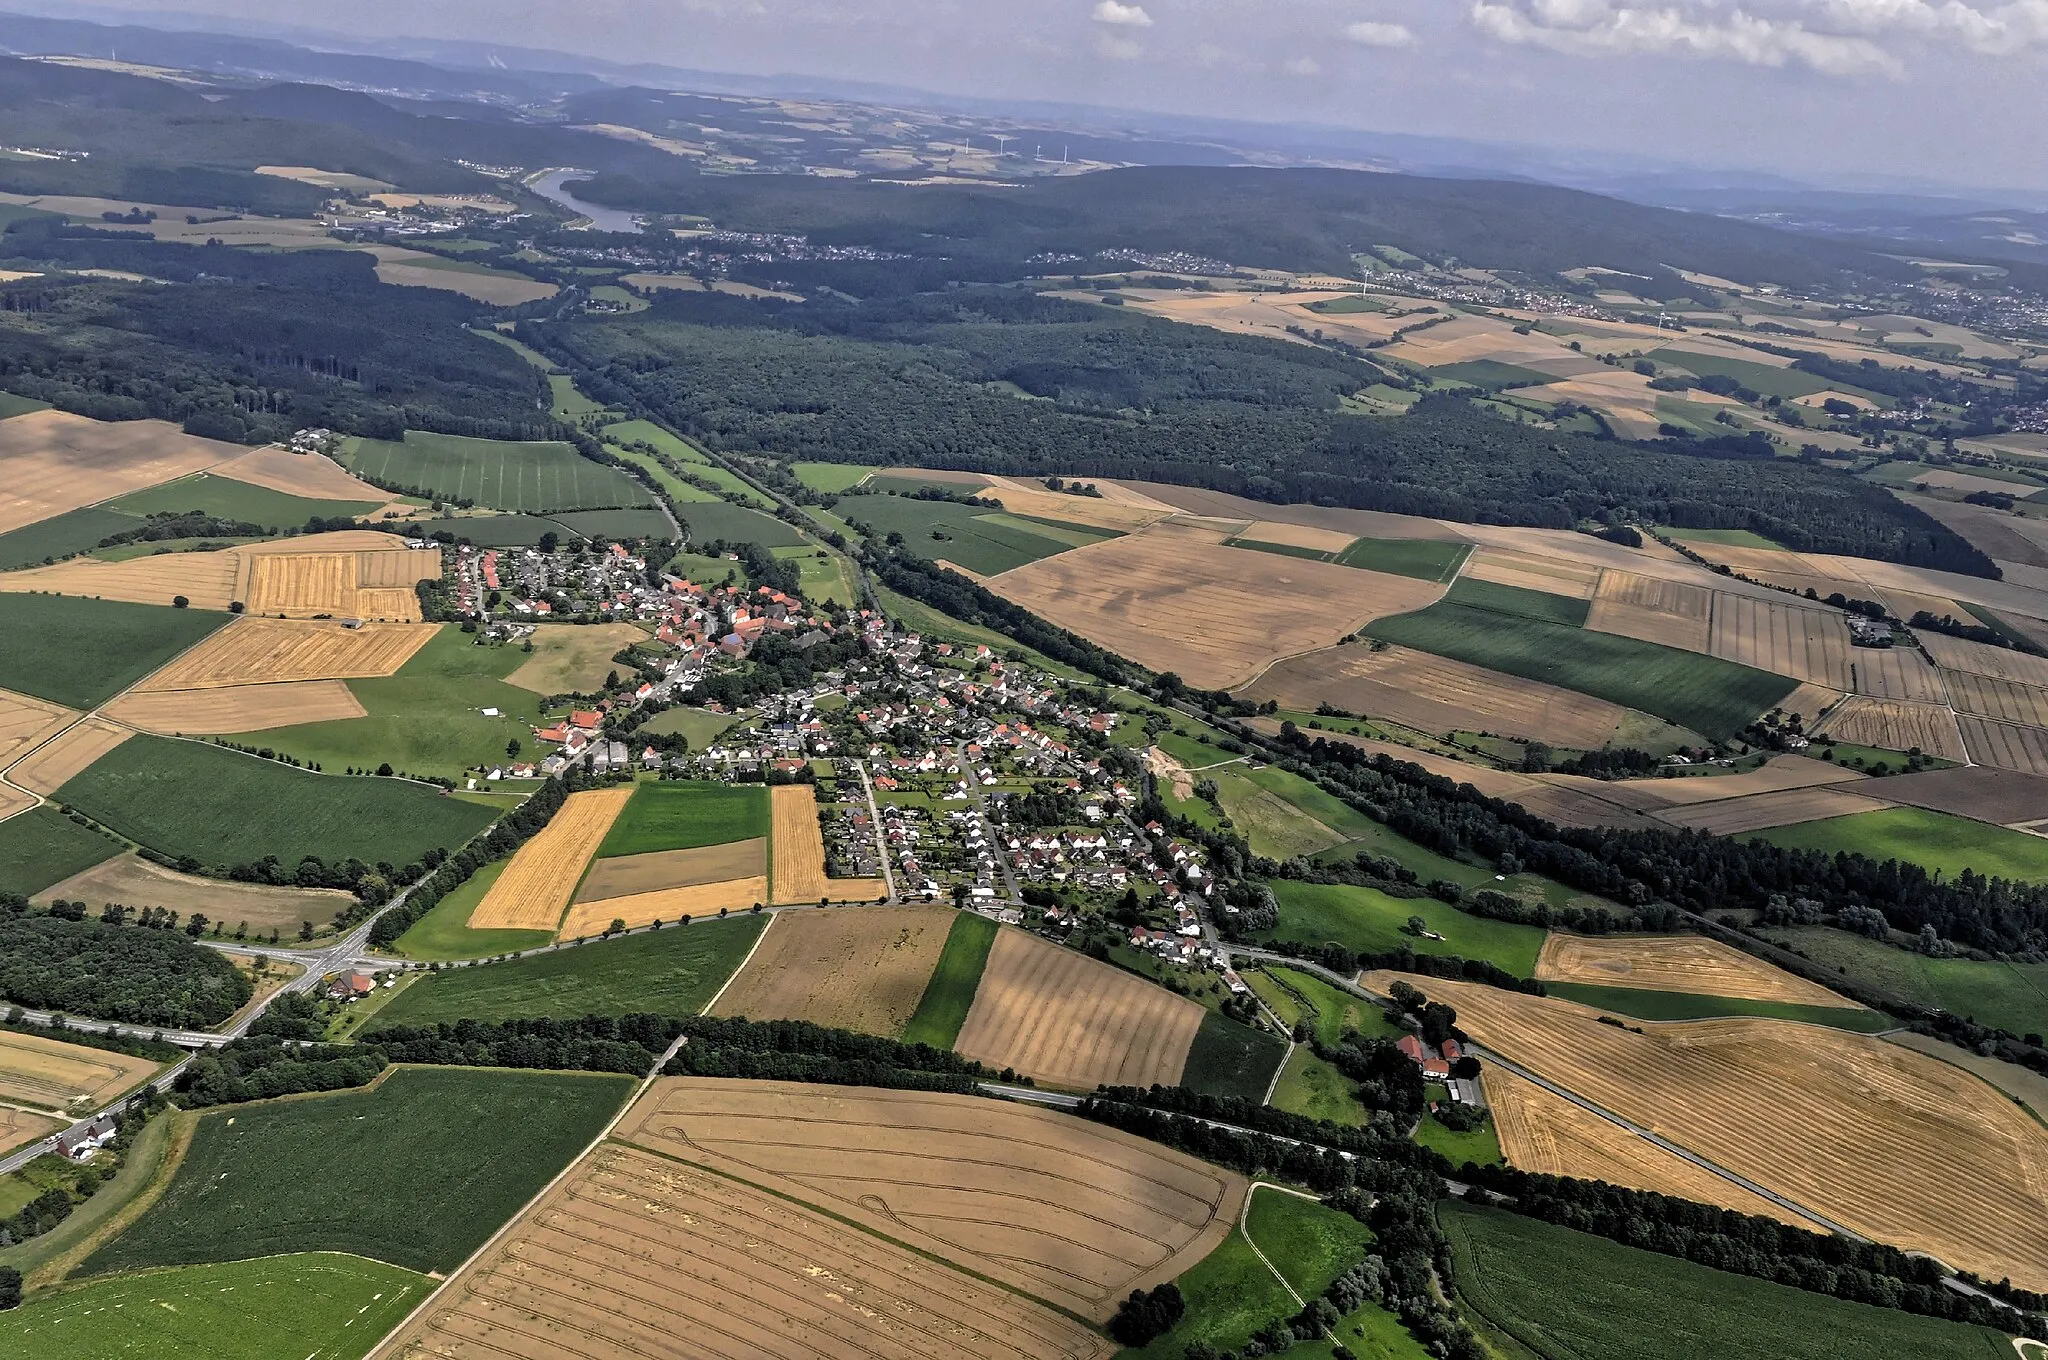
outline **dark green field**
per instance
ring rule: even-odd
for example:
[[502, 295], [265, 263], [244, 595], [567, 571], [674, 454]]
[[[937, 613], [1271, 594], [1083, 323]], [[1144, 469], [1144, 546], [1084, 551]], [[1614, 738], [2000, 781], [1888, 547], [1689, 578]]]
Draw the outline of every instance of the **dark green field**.
[[[49, 403], [25, 397], [9, 392], [0, 392], [0, 420], [49, 408]], [[41, 216], [33, 210], [9, 208], [5, 213], [0, 213], [0, 226], [21, 216]]]
[[316, 774], [200, 742], [137, 734], [63, 786], [58, 798], [138, 843], [176, 857], [190, 856], [211, 867], [252, 863], [272, 854], [289, 866], [310, 855], [335, 863], [357, 858], [368, 864], [413, 862], [428, 849], [457, 847], [495, 818], [493, 809], [447, 797], [427, 786], [392, 779]]
[[247, 1259], [304, 1251], [342, 1251], [422, 1271], [451, 1271], [591, 1142], [634, 1087], [628, 1076], [403, 1067], [373, 1089], [228, 1107], [202, 1115], [190, 1149], [163, 1196], [118, 1238], [86, 1258], [86, 1274]]
[[102, 834], [74, 823], [47, 803], [0, 821], [0, 891], [31, 896], [120, 852], [122, 844]]
[[639, 784], [598, 849], [599, 858], [717, 845], [768, 836], [770, 829], [770, 800], [766, 787], [690, 781], [660, 781]]
[[[980, 507], [883, 494], [844, 497], [837, 510], [846, 519], [871, 527], [879, 537], [894, 531], [902, 534], [908, 552], [933, 560], [945, 559], [980, 575], [992, 575], [1062, 552], [1074, 545], [1075, 529], [1047, 527], [1046, 533], [1033, 532], [1028, 522]], [[1092, 538], [1106, 538], [1111, 535], [1093, 533]]]
[[1422, 539], [1384, 539], [1360, 537], [1334, 559], [1343, 565], [1438, 582], [1452, 579], [1471, 551], [1471, 545]]
[[661, 510], [648, 508], [609, 510], [564, 511], [550, 517], [583, 537], [600, 537], [611, 540], [634, 539], [670, 541], [675, 538], [675, 530]]
[[1276, 1035], [1253, 1029], [1212, 1011], [1204, 1016], [1187, 1058], [1180, 1085], [1203, 1094], [1262, 1101], [1286, 1052], [1286, 1043]]
[[970, 911], [956, 915], [941, 956], [918, 1007], [906, 1027], [901, 1039], [907, 1043], [924, 1043], [936, 1048], [951, 1049], [972, 1005], [989, 953], [1000, 929], [995, 922]]
[[1862, 1033], [1876, 1033], [1898, 1027], [1898, 1021], [1879, 1012], [1858, 1008], [1853, 1009], [1561, 982], [1547, 982], [1548, 994], [1623, 1016], [1658, 1021], [1702, 1019], [1735, 1016], [1753, 1016], [1805, 1022]]
[[442, 532], [450, 533], [459, 541], [466, 541], [481, 547], [537, 547], [543, 535], [553, 532], [559, 541], [568, 542], [570, 533], [553, 518], [536, 515], [509, 513], [503, 514], [422, 520], [417, 522], [422, 532], [430, 536]]
[[74, 510], [22, 527], [0, 535], [0, 571], [9, 571], [80, 553], [95, 547], [109, 537], [142, 527], [138, 520], [106, 510], [92, 507]]
[[0, 687], [80, 709], [94, 708], [183, 652], [231, 619], [228, 613], [137, 604], [60, 596], [0, 593], [0, 677]]
[[108, 503], [106, 508], [142, 518], [153, 514], [201, 511], [210, 515], [279, 529], [300, 527], [311, 517], [364, 516], [378, 509], [386, 501], [329, 500], [305, 498], [229, 478], [199, 474], [132, 493]]
[[720, 540], [731, 542], [752, 542], [768, 548], [800, 546], [806, 541], [795, 528], [767, 514], [725, 501], [706, 501], [678, 506], [679, 515], [693, 545]]
[[2012, 1347], [1996, 1332], [1836, 1299], [1651, 1253], [1508, 1213], [1445, 1201], [1437, 1213], [1452, 1245], [1458, 1297], [1490, 1324], [1545, 1360], [1863, 1360], [1897, 1357], [1915, 1360], [2012, 1360]]
[[752, 947], [767, 918], [750, 914], [588, 944], [491, 964], [449, 970], [417, 980], [377, 1013], [370, 1028], [459, 1021], [463, 1019], [578, 1018], [590, 1014], [622, 1015], [644, 1013], [684, 1016], [698, 1014], [731, 976]]
[[351, 471], [376, 484], [414, 488], [448, 499], [466, 499], [484, 507], [531, 512], [653, 505], [652, 494], [623, 471], [582, 457], [568, 443], [498, 441], [408, 430], [403, 442], [355, 439], [345, 444], [339, 458]]
[[1782, 368], [1721, 356], [1711, 356], [1666, 348], [1653, 351], [1648, 357], [1660, 367], [1675, 367], [1701, 377], [1716, 376], [1729, 377], [1764, 396], [1778, 396], [1787, 400], [1824, 391], [1843, 390], [1855, 395], [1867, 395], [1854, 388], [1831, 384], [1826, 379], [1791, 368]]
[[1490, 390], [1537, 386], [1559, 381], [1554, 375], [1491, 359], [1480, 359], [1434, 367], [1428, 370], [1431, 378], [1441, 381], [1464, 383]]
[[1461, 579], [1453, 584], [1443, 600], [1444, 604], [1577, 628], [1582, 627], [1590, 614], [1590, 601], [1568, 596], [1472, 579]]

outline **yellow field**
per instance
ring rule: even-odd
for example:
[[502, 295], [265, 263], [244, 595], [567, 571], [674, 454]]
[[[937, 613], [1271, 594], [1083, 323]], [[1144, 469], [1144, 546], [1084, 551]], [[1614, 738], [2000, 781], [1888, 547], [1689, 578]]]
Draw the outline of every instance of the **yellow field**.
[[419, 621], [419, 607], [413, 584], [440, 575], [440, 552], [389, 547], [397, 540], [382, 535], [383, 544], [375, 551], [268, 551], [243, 554], [242, 596], [251, 614], [308, 617], [322, 615], [405, 622]]
[[335, 680], [392, 675], [440, 630], [438, 624], [367, 624], [356, 630], [330, 621], [292, 621], [246, 615], [218, 631], [137, 685], [138, 692], [202, 689], [294, 681]]
[[2032, 774], [2048, 775], [2048, 732], [2038, 727], [2023, 727], [1967, 715], [1959, 720], [1962, 735], [1973, 758], [1982, 764]]
[[[193, 608], [224, 610], [238, 597], [236, 586], [241, 560], [235, 549], [215, 551], [170, 553], [109, 562], [86, 557], [23, 571], [0, 573], [0, 591], [48, 592], [167, 606], [178, 595], [186, 596]], [[0, 430], [13, 421], [0, 422]]]
[[106, 716], [145, 731], [163, 734], [206, 735], [250, 732], [365, 716], [366, 711], [347, 685], [338, 680], [314, 680], [182, 690], [131, 691], [103, 706]]
[[1780, 706], [1786, 715], [1799, 715], [1809, 731], [1814, 730], [1816, 721], [1846, 697], [1843, 692], [1819, 685], [1804, 682], [1781, 701]]
[[1714, 598], [1710, 652], [1714, 656], [1838, 690], [1851, 690], [1851, 662], [1875, 654], [1866, 649], [1852, 649], [1847, 624], [1833, 611], [1763, 600], [1721, 591]]
[[54, 795], [61, 786], [132, 735], [130, 730], [96, 718], [89, 718], [65, 730], [56, 738], [13, 765], [7, 772], [9, 781], [47, 797]]
[[1355, 536], [1339, 531], [1271, 521], [1259, 521], [1249, 525], [1236, 537], [1254, 542], [1296, 547], [1329, 554], [1342, 553], [1354, 540]]
[[1535, 971], [1537, 979], [1859, 1010], [1857, 1004], [1827, 989], [1724, 944], [1698, 935], [1647, 937], [1583, 937], [1551, 933], [1545, 940]]
[[1585, 627], [1595, 630], [1697, 652], [1709, 650], [1715, 593], [1703, 587], [1630, 573], [1608, 571], [1602, 574]]
[[296, 454], [284, 449], [272, 447], [257, 450], [210, 469], [211, 474], [311, 499], [386, 502], [391, 494], [356, 478], [324, 454]]
[[2048, 689], [1964, 671], [1948, 671], [1945, 676], [1951, 701], [1959, 712], [2016, 723], [2037, 728], [2048, 726]]
[[0, 1099], [65, 1112], [75, 1107], [96, 1108], [153, 1074], [159, 1065], [151, 1060], [126, 1054], [61, 1042], [38, 1036], [0, 1031]]
[[562, 939], [582, 938], [602, 932], [621, 919], [629, 929], [660, 922], [674, 922], [686, 916], [693, 918], [717, 913], [721, 908], [739, 912], [768, 902], [768, 881], [764, 875], [728, 881], [677, 887], [572, 905], [557, 932]]
[[1931, 755], [1958, 762], [1967, 758], [1956, 716], [1948, 708], [1936, 704], [1895, 702], [1856, 695], [1846, 699], [1817, 730], [1847, 742], [1905, 752], [1917, 747]]
[[241, 446], [194, 437], [163, 421], [102, 422], [52, 409], [25, 414], [0, 422], [0, 533], [77, 508], [165, 482], [244, 455]]
[[509, 864], [472, 912], [467, 923], [472, 929], [522, 929], [554, 931], [586, 866], [633, 792], [629, 786], [572, 793], [547, 826], [518, 849]]
[[1472, 553], [1462, 574], [1483, 581], [1583, 599], [1593, 598], [1603, 570], [1593, 565], [1497, 547], [1483, 547]]
[[496, 306], [512, 306], [548, 298], [558, 292], [556, 285], [508, 272], [479, 273], [445, 267], [438, 256], [399, 247], [377, 246], [368, 250], [378, 260], [374, 270], [380, 282], [395, 286], [418, 287], [453, 292]]
[[0, 769], [4, 769], [15, 756], [78, 716], [74, 711], [46, 701], [0, 689]]
[[775, 905], [813, 903], [823, 899], [840, 902], [873, 902], [886, 895], [886, 884], [876, 879], [827, 879], [824, 846], [818, 821], [814, 789], [809, 785], [782, 785], [771, 789], [773, 851], [770, 866]]

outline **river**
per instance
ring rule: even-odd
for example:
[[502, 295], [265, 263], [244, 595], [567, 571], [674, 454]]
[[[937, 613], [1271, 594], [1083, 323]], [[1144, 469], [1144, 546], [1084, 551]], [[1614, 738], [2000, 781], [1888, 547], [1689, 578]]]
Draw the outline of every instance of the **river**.
[[611, 232], [636, 233], [642, 229], [640, 219], [634, 214], [590, 204], [578, 199], [564, 188], [565, 181], [592, 178], [592, 172], [573, 169], [555, 169], [544, 174], [528, 186], [536, 194], [589, 219], [590, 228]]

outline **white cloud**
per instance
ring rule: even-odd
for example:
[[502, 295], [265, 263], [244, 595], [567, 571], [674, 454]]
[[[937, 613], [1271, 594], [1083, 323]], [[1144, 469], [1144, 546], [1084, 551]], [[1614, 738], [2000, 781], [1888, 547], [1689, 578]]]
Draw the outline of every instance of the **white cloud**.
[[1822, 11], [1829, 2], [1867, 10], [1889, 4], [1918, 4], [1921, 0], [1824, 0], [1820, 5], [1801, 0], [1763, 0], [1782, 13], [1776, 17], [1756, 14], [1721, 0], [1677, 0], [1661, 5], [1629, 3], [1625, 0], [1475, 0], [1471, 20], [1482, 33], [1504, 43], [1533, 46], [1574, 55], [1672, 54], [1734, 61], [1767, 68], [1800, 65], [1835, 76], [1874, 72], [1902, 74], [1901, 58], [1863, 31], [1810, 27], [1801, 11]]
[[1403, 48], [1415, 46], [1416, 41], [1414, 33], [1403, 25], [1396, 23], [1372, 21], [1362, 21], [1349, 25], [1344, 31], [1344, 36], [1351, 42], [1367, 46], [1385, 48]]
[[1117, 0], [1100, 0], [1092, 12], [1093, 22], [1107, 25], [1143, 28], [1150, 28], [1154, 21], [1141, 4], [1127, 4]]

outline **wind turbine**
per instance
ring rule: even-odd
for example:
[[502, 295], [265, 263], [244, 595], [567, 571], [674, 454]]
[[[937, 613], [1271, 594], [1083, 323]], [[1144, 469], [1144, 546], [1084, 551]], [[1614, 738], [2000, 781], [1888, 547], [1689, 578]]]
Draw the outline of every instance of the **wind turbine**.
[[1012, 140], [1013, 136], [991, 134], [992, 138], [997, 144], [997, 157], [1000, 158], [1005, 154], [1005, 149], [1007, 141]]

